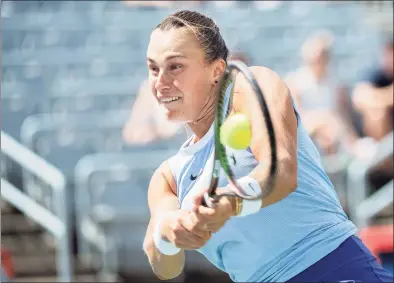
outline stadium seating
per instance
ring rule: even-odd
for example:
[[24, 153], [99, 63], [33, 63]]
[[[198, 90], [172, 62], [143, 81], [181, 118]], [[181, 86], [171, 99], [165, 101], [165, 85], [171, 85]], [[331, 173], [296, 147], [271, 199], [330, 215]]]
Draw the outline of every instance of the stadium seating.
[[[147, 215], [146, 191], [150, 177], [155, 167], [167, 156], [173, 153], [180, 143], [179, 137], [145, 146], [127, 146], [122, 140], [121, 131], [137, 94], [141, 82], [146, 79], [145, 53], [151, 30], [174, 9], [148, 9], [129, 7], [118, 1], [3, 1], [1, 13], [2, 27], [2, 50], [1, 121], [3, 130], [60, 169], [67, 176], [71, 201], [69, 206], [70, 214], [76, 214], [79, 250], [81, 254], [90, 253], [94, 244], [86, 235], [86, 221], [90, 219], [104, 231], [104, 238], [113, 239], [119, 259], [110, 263], [112, 269], [148, 270], [144, 264], [134, 258], [143, 255], [141, 245], [147, 222], [135, 220], [142, 215]], [[195, 8], [205, 12], [216, 20], [230, 49], [247, 52], [252, 64], [266, 65], [282, 75], [299, 66], [299, 50], [302, 43], [315, 29], [328, 28], [335, 36], [333, 60], [337, 63], [335, 73], [351, 87], [364, 68], [376, 60], [382, 36], [365, 23], [366, 11], [353, 2], [339, 3], [324, 1], [312, 3], [306, 2], [273, 3], [253, 1], [249, 3], [236, 3], [226, 6], [218, 1], [206, 1], [203, 6]], [[42, 184], [25, 172], [21, 176], [25, 191], [43, 202], [49, 192]], [[342, 168], [332, 174], [338, 177], [338, 185], [343, 186]], [[3, 170], [3, 158], [1, 176], [6, 176], [10, 172]]]

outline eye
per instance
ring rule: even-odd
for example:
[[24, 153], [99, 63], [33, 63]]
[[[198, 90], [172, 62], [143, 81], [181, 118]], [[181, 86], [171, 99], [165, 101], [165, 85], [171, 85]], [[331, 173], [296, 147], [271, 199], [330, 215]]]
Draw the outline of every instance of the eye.
[[179, 70], [182, 69], [183, 66], [180, 64], [174, 64], [170, 65], [170, 70], [173, 71]]
[[159, 70], [156, 66], [148, 66], [149, 69], [151, 73], [156, 74], [160, 71]]

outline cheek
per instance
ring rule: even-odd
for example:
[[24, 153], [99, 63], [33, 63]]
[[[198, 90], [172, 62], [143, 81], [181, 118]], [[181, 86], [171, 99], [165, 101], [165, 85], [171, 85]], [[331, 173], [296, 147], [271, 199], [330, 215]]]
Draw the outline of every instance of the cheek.
[[149, 82], [149, 87], [152, 93], [156, 96], [156, 94], [157, 92], [155, 87], [157, 79], [153, 78], [149, 78], [148, 84]]
[[201, 76], [197, 76], [191, 75], [192, 76], [187, 76], [187, 78], [180, 78], [174, 81], [174, 85], [177, 89], [183, 93], [185, 100], [189, 103], [198, 103], [198, 101], [202, 99], [200, 98], [205, 98], [206, 96], [209, 92], [209, 85], [208, 81], [205, 77]]

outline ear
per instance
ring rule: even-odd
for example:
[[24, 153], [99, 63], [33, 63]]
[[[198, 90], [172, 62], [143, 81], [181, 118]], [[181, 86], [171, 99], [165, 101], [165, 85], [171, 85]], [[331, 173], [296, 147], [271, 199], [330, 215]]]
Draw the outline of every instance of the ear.
[[226, 67], [226, 62], [221, 58], [220, 58], [216, 60], [213, 65], [214, 69], [213, 70], [213, 82], [217, 82], [220, 81], [221, 78], [225, 71]]

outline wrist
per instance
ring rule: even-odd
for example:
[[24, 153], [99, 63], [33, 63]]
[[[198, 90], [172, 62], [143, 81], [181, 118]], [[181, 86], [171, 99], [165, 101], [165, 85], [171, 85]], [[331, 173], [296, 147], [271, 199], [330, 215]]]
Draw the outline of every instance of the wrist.
[[[241, 217], [256, 213], [261, 210], [262, 204], [262, 200], [261, 198], [254, 200], [248, 200], [237, 198], [234, 199], [238, 199], [239, 204], [236, 204], [238, 209], [238, 214], [237, 212], [236, 216]], [[257, 190], [261, 190], [259, 183], [254, 179], [249, 176], [246, 176], [239, 179], [238, 180], [238, 185], [243, 188], [244, 192], [247, 194], [251, 195], [255, 195]]]
[[232, 217], [237, 216], [240, 212], [241, 207], [242, 203], [242, 199], [241, 199], [238, 197], [228, 197], [228, 200], [230, 204], [231, 216]]
[[165, 223], [165, 217], [160, 215], [157, 221], [153, 234], [153, 239], [156, 247], [160, 252], [161, 253], [167, 255], [173, 255], [177, 254], [180, 250], [181, 249], [177, 247], [168, 241], [168, 240], [163, 233], [163, 227]]

